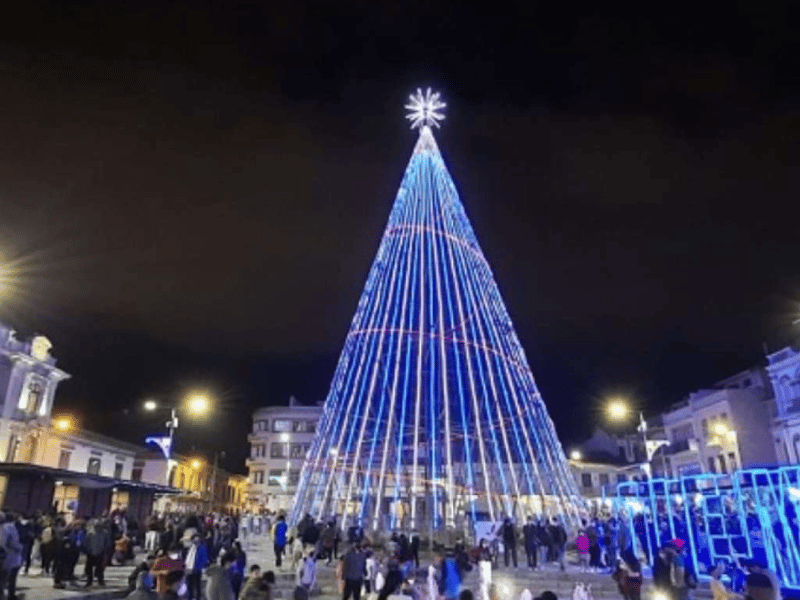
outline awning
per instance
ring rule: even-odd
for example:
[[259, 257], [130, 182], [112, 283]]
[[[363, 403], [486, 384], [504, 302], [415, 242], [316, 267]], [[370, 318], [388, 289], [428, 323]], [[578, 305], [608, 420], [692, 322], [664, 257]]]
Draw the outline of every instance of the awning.
[[83, 488], [98, 489], [116, 488], [123, 491], [138, 490], [146, 490], [161, 494], [182, 494], [183, 490], [169, 486], [145, 482], [120, 479], [54, 468], [26, 463], [16, 463], [0, 462], [0, 474], [17, 475], [31, 475], [49, 479], [54, 482], [59, 481], [66, 485], [75, 485]]

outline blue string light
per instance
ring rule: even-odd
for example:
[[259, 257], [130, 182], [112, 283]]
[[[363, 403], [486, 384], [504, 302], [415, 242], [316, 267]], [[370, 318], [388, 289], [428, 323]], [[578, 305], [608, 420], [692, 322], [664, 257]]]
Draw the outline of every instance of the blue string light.
[[318, 519], [339, 515], [341, 528], [359, 518], [369, 530], [399, 527], [436, 530], [479, 518], [479, 513], [487, 513], [495, 520], [507, 514], [518, 519], [545, 512], [572, 522], [581, 501], [572, 475], [489, 267], [481, 251], [432, 134], [432, 120], [442, 118], [438, 96], [427, 95], [437, 107], [425, 106], [426, 96], [414, 97], [414, 122], [420, 129], [420, 136], [408, 166], [340, 357], [314, 443], [303, 469], [290, 520], [295, 523], [307, 513]]

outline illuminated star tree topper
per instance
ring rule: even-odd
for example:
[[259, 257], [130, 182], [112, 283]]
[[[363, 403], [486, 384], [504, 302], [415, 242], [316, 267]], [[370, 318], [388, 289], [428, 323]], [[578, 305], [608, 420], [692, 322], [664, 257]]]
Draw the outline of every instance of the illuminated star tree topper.
[[446, 103], [441, 101], [439, 92], [433, 92], [428, 88], [424, 95], [419, 87], [415, 94], [409, 95], [409, 103], [404, 106], [410, 111], [405, 117], [411, 121], [411, 129], [420, 128], [424, 126], [431, 126], [440, 127], [439, 122], [445, 118], [441, 110], [446, 107]]

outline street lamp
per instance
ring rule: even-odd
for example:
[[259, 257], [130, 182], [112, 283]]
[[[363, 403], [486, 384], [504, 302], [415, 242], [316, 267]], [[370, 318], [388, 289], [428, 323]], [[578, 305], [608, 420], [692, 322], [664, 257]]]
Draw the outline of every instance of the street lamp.
[[210, 411], [211, 405], [210, 399], [205, 395], [196, 393], [189, 396], [184, 402], [183, 406], [162, 406], [157, 401], [152, 399], [146, 400], [143, 404], [144, 409], [150, 412], [154, 412], [160, 409], [170, 411], [170, 419], [165, 424], [169, 433], [166, 447], [161, 443], [159, 443], [167, 461], [166, 480], [169, 484], [169, 464], [172, 454], [172, 449], [174, 438], [174, 433], [179, 424], [178, 417], [178, 412], [179, 408], [185, 411], [191, 416], [196, 418], [205, 416]]
[[[630, 416], [632, 411], [628, 402], [621, 398], [610, 399], [606, 407], [606, 413], [609, 419], [615, 422], [626, 421]], [[643, 467], [647, 475], [650, 476], [650, 458], [648, 450], [647, 429], [647, 424], [641, 411], [639, 411], [639, 423], [637, 427], [637, 431], [641, 431], [644, 445], [644, 460]]]
[[67, 416], [63, 416], [58, 418], [53, 421], [55, 428], [61, 431], [69, 431], [72, 427], [72, 422], [71, 418]]
[[570, 455], [570, 459], [574, 461], [581, 461], [582, 459], [582, 454], [580, 450], [575, 449], [571, 451]]
[[609, 401], [606, 407], [606, 412], [610, 420], [618, 422], [627, 420], [630, 414], [630, 408], [626, 401], [618, 398], [619, 399], [613, 399]]

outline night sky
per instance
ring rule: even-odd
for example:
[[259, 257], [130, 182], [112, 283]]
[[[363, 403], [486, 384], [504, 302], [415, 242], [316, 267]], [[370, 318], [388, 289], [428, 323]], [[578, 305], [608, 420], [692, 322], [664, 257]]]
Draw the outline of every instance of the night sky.
[[669, 4], [615, 14], [603, 3], [585, 12], [566, 3], [471, 9], [460, 3], [336, 3], [314, 8], [283, 2], [235, 8], [213, 3], [94, 3], [17, 5], [0, 47], [0, 263], [7, 270], [0, 319], [26, 334], [36, 331], [51, 337], [60, 366], [74, 376], [60, 387], [55, 412], [75, 413], [86, 427], [135, 441], [163, 425], [136, 409], [146, 397], [176, 398], [193, 389], [208, 389], [217, 401], [215, 417], [204, 424], [181, 423], [179, 452], [226, 450], [225, 465], [242, 470], [251, 411], [258, 406], [285, 403], [290, 393], [307, 402], [322, 400], [416, 137], [403, 118], [406, 96], [418, 86], [438, 88], [449, 106], [438, 140], [562, 439], [568, 446], [592, 431], [603, 397], [625, 394], [650, 414], [689, 393], [763, 360], [763, 343], [774, 349], [792, 338], [800, 311], [800, 236], [798, 226], [800, 89], [794, 21], [768, 3], [730, 4], [715, 13]]

